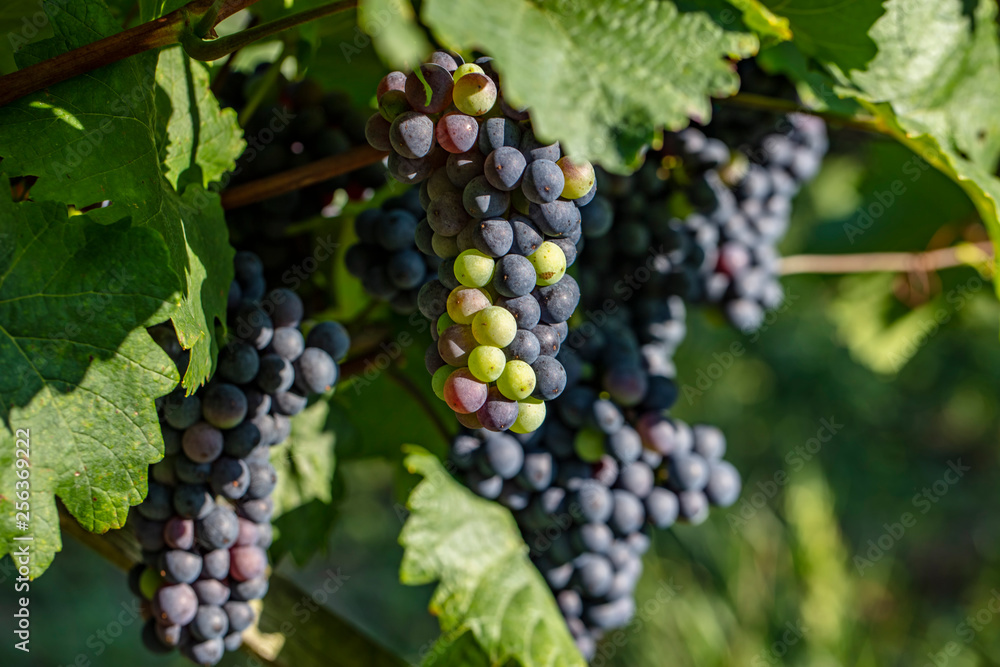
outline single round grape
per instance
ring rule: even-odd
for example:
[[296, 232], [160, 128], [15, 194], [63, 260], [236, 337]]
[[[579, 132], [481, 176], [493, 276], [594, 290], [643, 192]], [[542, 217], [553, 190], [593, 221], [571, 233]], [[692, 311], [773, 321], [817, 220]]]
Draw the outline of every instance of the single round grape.
[[517, 330], [517, 323], [513, 316], [504, 308], [497, 306], [489, 306], [476, 313], [472, 323], [472, 330], [475, 338], [480, 344], [501, 348], [505, 347], [513, 340]]
[[192, 520], [174, 516], [170, 518], [163, 526], [162, 531], [162, 541], [168, 546], [173, 549], [188, 550], [193, 547], [195, 535], [194, 524]]
[[475, 147], [479, 133], [479, 125], [473, 117], [459, 113], [451, 112], [441, 117], [438, 122], [435, 133], [438, 144], [447, 152], [453, 154], [462, 154]]
[[536, 385], [532, 396], [545, 400], [552, 400], [561, 395], [566, 385], [566, 373], [561, 363], [552, 356], [538, 356], [531, 366], [536, 378]]
[[541, 231], [550, 237], [565, 237], [578, 234], [581, 230], [581, 214], [580, 209], [573, 205], [572, 202], [558, 200], [552, 202], [540, 204], [532, 203], [529, 207], [529, 215]]
[[432, 161], [433, 153], [423, 158], [411, 159], [394, 152], [390, 152], [386, 164], [390, 173], [396, 181], [406, 184], [414, 184], [419, 183], [429, 177], [433, 171], [434, 165]]
[[339, 374], [339, 369], [330, 354], [319, 348], [307, 347], [303, 353], [295, 363], [295, 383], [303, 391], [307, 393], [318, 394], [328, 391], [335, 385]]
[[523, 434], [532, 432], [538, 429], [544, 421], [546, 413], [546, 408], [545, 403], [539, 400], [531, 398], [526, 398], [523, 400], [518, 401], [518, 418], [512, 426], [510, 430], [514, 432]]
[[563, 173], [565, 182], [565, 186], [560, 194], [563, 198], [572, 200], [581, 198], [589, 193], [596, 183], [596, 176], [594, 168], [590, 162], [574, 160], [568, 156], [564, 156], [558, 160], [557, 164]]
[[467, 74], [472, 73], [476, 73], [483, 74], [484, 72], [480, 66], [474, 63], [465, 63], [457, 66], [453, 73], [453, 80], [456, 81]]
[[305, 347], [305, 343], [304, 338], [297, 327], [282, 327], [276, 329], [273, 337], [271, 343], [269, 350], [288, 361], [293, 361], [300, 356]]
[[291, 387], [295, 380], [295, 371], [292, 363], [275, 354], [266, 354], [260, 358], [260, 369], [256, 377], [257, 384], [262, 391], [269, 394], [286, 391]]
[[531, 203], [542, 204], [556, 201], [563, 191], [565, 184], [563, 172], [554, 161], [543, 159], [535, 159], [526, 166], [523, 173], [522, 192]]
[[391, 124], [383, 117], [381, 113], [374, 113], [367, 121], [365, 127], [365, 135], [366, 139], [371, 146], [377, 150], [382, 151], [388, 151], [392, 149], [389, 135]]
[[513, 241], [513, 232], [509, 223], [501, 218], [493, 218], [480, 221], [472, 227], [472, 234], [473, 246], [479, 251], [492, 258], [502, 258], [510, 251]]
[[414, 242], [420, 252], [426, 255], [434, 255], [432, 240], [434, 232], [425, 216], [418, 223], [414, 236]]
[[208, 550], [229, 548], [234, 544], [238, 534], [238, 520], [235, 513], [227, 507], [217, 506], [207, 515], [196, 523], [196, 536], [199, 543]]
[[227, 615], [231, 631], [241, 632], [251, 626], [255, 619], [256, 615], [253, 609], [248, 603], [234, 600], [224, 604], [223, 608]]
[[164, 404], [163, 413], [164, 420], [172, 427], [179, 430], [184, 430], [195, 424], [201, 417], [201, 399], [197, 396], [186, 396], [180, 391], [176, 391], [167, 396]]
[[558, 142], [550, 144], [544, 144], [537, 139], [532, 129], [528, 128], [523, 132], [519, 148], [526, 158], [529, 163], [541, 159], [547, 160], [554, 163], [561, 158], [561, 149]]
[[327, 321], [318, 324], [310, 330], [309, 334], [306, 338], [306, 347], [312, 347], [324, 350], [336, 361], [342, 361], [347, 355], [350, 345], [350, 338], [345, 328], [339, 322]]
[[273, 289], [267, 296], [266, 304], [270, 306], [271, 311], [270, 316], [274, 327], [297, 327], [304, 315], [304, 306], [299, 296], [291, 290], [283, 288]]
[[[235, 427], [246, 417], [248, 409], [246, 397], [240, 388], [228, 383], [218, 383], [209, 387], [204, 394], [202, 410], [205, 420], [210, 424], [220, 429], [227, 429]], [[219, 433], [220, 452], [221, 454], [222, 437]]]
[[[236, 458], [243, 458], [264, 441], [265, 432], [261, 428], [260, 418], [268, 416], [264, 414], [244, 422], [233, 429], [227, 431], [223, 434], [224, 442], [224, 451], [228, 456]], [[270, 397], [268, 397], [268, 409], [270, 405]]]
[[676, 522], [679, 514], [679, 499], [673, 492], [656, 486], [645, 499], [646, 514], [650, 522], [655, 528], [662, 529], [668, 528]]
[[502, 350], [507, 360], [519, 360], [532, 365], [539, 358], [540, 348], [538, 340], [531, 332], [523, 329], [518, 329], [512, 342]]
[[407, 111], [396, 116], [391, 124], [389, 137], [392, 148], [399, 154], [411, 159], [422, 158], [430, 152], [435, 143], [435, 128], [434, 123], [427, 115], [414, 111]]
[[485, 290], [478, 288], [461, 286], [454, 289], [449, 295], [447, 302], [447, 312], [454, 321], [460, 324], [471, 324], [476, 314], [493, 303], [489, 295]]
[[535, 252], [526, 257], [536, 270], [536, 283], [540, 286], [552, 285], [560, 281], [565, 274], [566, 266], [565, 256], [560, 248], [551, 242], [543, 242]]
[[470, 217], [463, 204], [462, 195], [456, 192], [448, 192], [432, 201], [427, 211], [427, 217], [428, 223], [434, 232], [443, 236], [451, 237], [456, 235], [470, 222]]
[[443, 314], [447, 312], [447, 303], [450, 292], [451, 291], [438, 280], [431, 280], [423, 285], [418, 294], [418, 307], [422, 315], [429, 320], [434, 321]]
[[203, 572], [204, 576], [219, 580], [225, 579], [228, 574], [230, 562], [230, 554], [228, 549], [218, 549], [204, 553], [203, 558]]
[[198, 609], [194, 619], [189, 627], [193, 636], [200, 641], [206, 641], [219, 638], [226, 634], [229, 625], [227, 615], [220, 606], [212, 605], [201, 605]]
[[476, 379], [468, 368], [460, 368], [452, 372], [445, 383], [443, 391], [445, 397], [445, 401], [452, 410], [457, 413], [470, 413], [475, 412], [485, 403], [489, 389], [486, 384]]
[[262, 576], [265, 572], [267, 567], [267, 556], [264, 550], [255, 546], [239, 546], [230, 550], [230, 577], [236, 581], [243, 582]]
[[495, 150], [487, 156], [484, 166], [486, 178], [491, 185], [499, 190], [510, 191], [518, 187], [521, 183], [526, 167], [526, 162], [523, 154], [515, 148], [506, 145]]
[[529, 258], [516, 254], [510, 254], [499, 259], [496, 263], [492, 284], [494, 288], [500, 295], [510, 298], [520, 297], [528, 294], [535, 288], [537, 277], [535, 265]]
[[207, 482], [211, 476], [212, 463], [208, 462], [196, 462], [192, 460], [187, 456], [177, 456], [174, 461], [176, 477], [180, 482], [192, 484], [199, 484]]
[[426, 266], [423, 256], [415, 250], [407, 249], [395, 253], [390, 257], [386, 268], [390, 280], [394, 286], [400, 289], [410, 289], [418, 287], [423, 283], [426, 272]]
[[433, 373], [431, 383], [433, 393], [441, 400], [445, 401], [444, 387], [447, 380], [457, 367], [446, 364]]
[[483, 287], [488, 284], [493, 275], [495, 261], [485, 254], [477, 250], [466, 250], [458, 255], [455, 262], [455, 275], [460, 284], [470, 287]]
[[420, 66], [423, 82], [414, 72], [407, 76], [405, 87], [405, 97], [410, 106], [416, 111], [428, 114], [440, 113], [449, 107], [452, 103], [455, 84], [449, 71], [439, 65], [432, 63], [426, 63]]
[[460, 253], [475, 249], [473, 241], [473, 238], [476, 227], [476, 221], [471, 222], [466, 224], [456, 237], [456, 243], [459, 249]]
[[457, 257], [460, 251], [455, 237], [444, 236], [435, 232], [432, 237], [432, 248], [435, 254], [440, 258], [445, 259]]
[[490, 77], [477, 72], [469, 72], [454, 82], [453, 99], [455, 106], [461, 111], [471, 116], [482, 116], [492, 109], [497, 100], [498, 93], [496, 85]]
[[277, 483], [277, 477], [275, 468], [267, 461], [253, 461], [248, 464], [250, 475], [250, 481], [247, 492], [246, 497], [252, 499], [259, 499], [269, 497]]
[[185, 430], [182, 442], [183, 451], [190, 460], [197, 463], [210, 463], [219, 457], [223, 450], [224, 443], [222, 433], [211, 425], [205, 422], [200, 422]]
[[496, 382], [496, 386], [505, 397], [512, 400], [524, 400], [534, 391], [536, 381], [534, 372], [529, 364], [519, 360], [511, 360], [506, 363], [503, 372]]
[[471, 353], [478, 345], [470, 325], [454, 324], [443, 331], [437, 342], [437, 351], [446, 364], [456, 367], [463, 367], [468, 366]]
[[203, 578], [191, 584], [195, 592], [201, 605], [215, 605], [220, 606], [224, 604], [229, 600], [230, 594], [230, 589], [226, 584], [219, 580], [208, 578]]
[[[456, 325], [456, 324], [446, 312], [437, 317], [436, 329], [439, 337], [443, 334], [445, 330], [452, 326]], [[459, 326], [468, 326], [466, 325], [457, 325]]]
[[520, 441], [508, 434], [502, 434], [487, 438], [484, 444], [479, 450], [479, 456], [478, 460], [480, 472], [487, 476], [497, 475], [506, 480], [513, 479], [521, 470], [524, 460], [524, 451]]
[[541, 320], [549, 324], [555, 324], [568, 321], [575, 311], [580, 301], [580, 289], [575, 279], [566, 273], [556, 284], [539, 287], [537, 294], [541, 310]]
[[417, 222], [416, 216], [405, 210], [397, 209], [384, 212], [379, 218], [376, 224], [376, 233], [378, 242], [385, 250], [401, 250], [411, 247], [413, 243]]
[[185, 626], [193, 620], [197, 612], [198, 606], [197, 596], [191, 586], [181, 583], [161, 587], [152, 598], [152, 609], [153, 615], [161, 624]]
[[646, 393], [648, 382], [647, 376], [643, 369], [637, 365], [623, 364], [612, 366], [606, 370], [602, 379], [602, 383], [605, 389], [611, 396], [614, 401], [623, 406], [631, 406], [638, 405]]
[[142, 643], [146, 649], [155, 654], [166, 654], [171, 652], [174, 647], [179, 645], [181, 633], [181, 627], [177, 625], [163, 625], [156, 623], [154, 619], [149, 619], [142, 627], [141, 635]]
[[519, 411], [517, 402], [503, 396], [495, 386], [490, 387], [486, 401], [476, 414], [482, 428], [495, 432], [505, 431], [511, 427], [517, 419]]
[[610, 602], [592, 605], [585, 607], [583, 618], [589, 626], [604, 630], [626, 626], [635, 614], [635, 602], [633, 597], [627, 596]]
[[463, 205], [467, 213], [475, 218], [482, 219], [502, 216], [510, 205], [510, 197], [509, 193], [498, 189], [491, 185], [484, 175], [474, 177], [464, 188], [462, 196]]
[[588, 238], [599, 238], [605, 236], [611, 228], [614, 221], [614, 212], [612, 204], [608, 199], [598, 196], [588, 205], [581, 209], [581, 225], [584, 236]]
[[626, 464], [629, 464], [638, 460], [642, 452], [642, 442], [638, 433], [630, 426], [626, 424], [609, 436], [608, 441], [608, 449], [616, 458]]
[[378, 107], [379, 113], [385, 121], [391, 123], [398, 116], [403, 113], [410, 111], [410, 106], [403, 90], [388, 90], [378, 98]]
[[[500, 377], [506, 363], [504, 352], [500, 348], [487, 345], [478, 345], [468, 355], [467, 364], [470, 371], [476, 379], [487, 383], [494, 382]], [[451, 364], [458, 366], [462, 364]]]
[[243, 646], [243, 637], [241, 633], [237, 632], [231, 632], [223, 638], [224, 650], [231, 653], [238, 651]]
[[239, 525], [238, 535], [234, 546], [249, 546], [256, 545], [258, 540], [258, 525], [248, 519], [242, 517], [238, 519]]
[[733, 465], [726, 461], [711, 461], [709, 478], [705, 489], [705, 493], [711, 503], [720, 507], [727, 507], [733, 504], [739, 497], [742, 487], [740, 475]]
[[721, 459], [726, 450], [726, 440], [724, 435], [721, 430], [716, 427], [707, 425], [697, 425], [693, 427], [694, 439], [694, 452], [711, 461]]
[[533, 221], [527, 217], [518, 215], [510, 218], [510, 222], [513, 232], [513, 240], [511, 252], [520, 255], [527, 256], [535, 252], [545, 239]]
[[262, 575], [243, 582], [231, 582], [232, 588], [231, 599], [235, 601], [245, 601], [261, 599], [265, 596], [268, 590], [269, 582], [267, 575]]
[[668, 468], [668, 475], [667, 484], [670, 489], [676, 492], [689, 491], [701, 491], [708, 482], [710, 473], [709, 464], [704, 458], [694, 453], [678, 453], [670, 458]]

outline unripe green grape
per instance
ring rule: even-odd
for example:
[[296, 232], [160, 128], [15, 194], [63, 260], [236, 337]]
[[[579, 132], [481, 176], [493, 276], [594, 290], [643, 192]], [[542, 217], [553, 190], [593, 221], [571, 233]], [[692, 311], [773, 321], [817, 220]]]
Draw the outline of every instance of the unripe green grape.
[[431, 381], [432, 390], [437, 397], [443, 401], [445, 400], [444, 393], [444, 385], [451, 373], [456, 370], [455, 366], [445, 365], [438, 369], [433, 375]]
[[561, 196], [566, 199], [577, 199], [589, 193], [595, 182], [596, 178], [595, 171], [591, 163], [587, 161], [574, 161], [568, 155], [558, 159], [557, 164], [563, 172], [565, 183]]
[[436, 326], [439, 337], [447, 328], [455, 324], [454, 320], [446, 313], [444, 313], [438, 318]]
[[548, 286], [556, 283], [564, 276], [566, 269], [566, 260], [565, 255], [560, 247], [550, 241], [546, 241], [539, 246], [536, 251], [526, 257], [536, 269], [536, 283], [540, 286]]
[[512, 314], [503, 307], [495, 306], [490, 306], [478, 312], [475, 316], [472, 323], [473, 335], [479, 344], [503, 348], [510, 344], [514, 339], [517, 329], [517, 323]]
[[530, 396], [534, 389], [536, 380], [534, 372], [530, 365], [520, 360], [512, 360], [507, 362], [501, 375], [495, 383], [502, 395], [511, 400], [523, 400]]
[[491, 110], [496, 103], [498, 94], [496, 86], [492, 79], [484, 74], [472, 72], [455, 81], [453, 92], [453, 101], [455, 105], [461, 112], [471, 116], [481, 116]]
[[494, 260], [484, 253], [475, 249], [469, 249], [460, 253], [456, 259], [454, 267], [455, 278], [463, 285], [470, 287], [482, 287], [488, 284], [492, 278], [495, 264]]
[[395, 118], [403, 113], [411, 110], [410, 106], [403, 91], [397, 90], [389, 90], [378, 100], [379, 112], [386, 121], [392, 122]]
[[474, 63], [466, 63], [459, 66], [455, 71], [453, 75], [453, 78], [455, 82], [467, 74], [476, 73], [485, 75], [484, 70], [478, 65]]
[[544, 421], [546, 414], [546, 407], [544, 402], [539, 399], [530, 398], [518, 402], [518, 417], [510, 429], [515, 433], [523, 434], [532, 432], [538, 429]]
[[148, 600], [152, 600], [158, 589], [164, 584], [164, 580], [158, 572], [151, 568], [147, 568], [142, 573], [139, 580], [139, 587], [144, 597]]
[[468, 367], [476, 379], [487, 383], [496, 381], [501, 375], [507, 362], [503, 351], [499, 348], [486, 345], [480, 345], [471, 352], [468, 359]]
[[598, 462], [605, 452], [605, 436], [602, 432], [592, 428], [584, 428], [578, 432], [574, 441], [574, 448], [578, 456], [584, 461], [591, 463]]
[[488, 292], [480, 288], [460, 286], [450, 292], [447, 302], [447, 311], [450, 317], [458, 324], [471, 324], [478, 312], [492, 305], [492, 301]]
[[435, 232], [432, 236], [431, 241], [432, 248], [437, 256], [443, 259], [447, 258], [456, 257], [460, 253], [457, 243], [457, 239], [453, 237], [444, 236]]

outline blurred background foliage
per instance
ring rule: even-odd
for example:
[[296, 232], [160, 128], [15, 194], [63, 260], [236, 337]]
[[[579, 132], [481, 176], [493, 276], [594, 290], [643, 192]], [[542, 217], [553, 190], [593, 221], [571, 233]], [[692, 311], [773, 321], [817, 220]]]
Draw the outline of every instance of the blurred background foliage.
[[[1000, 618], [988, 605], [1000, 597], [1000, 523], [995, 519], [1000, 411], [998, 306], [987, 279], [971, 267], [928, 275], [793, 276], [785, 279], [788, 303], [754, 336], [732, 331], [715, 312], [689, 311], [689, 334], [676, 359], [682, 394], [674, 413], [687, 421], [718, 424], [728, 436], [730, 456], [746, 479], [742, 501], [698, 527], [680, 526], [656, 537], [638, 593], [639, 613], [631, 625], [609, 637], [594, 664], [650, 667], [662, 665], [1000, 665]], [[276, 569], [309, 590], [338, 567], [347, 580], [326, 605], [413, 663], [437, 636], [437, 623], [426, 611], [431, 588], [405, 588], [397, 578], [402, 551], [397, 542], [406, 494], [415, 482], [401, 467], [400, 445], [414, 442], [442, 455], [447, 444], [427, 411], [405, 388], [408, 379], [424, 384], [423, 338], [416, 334], [394, 371], [362, 373], [333, 397], [326, 425], [336, 433], [337, 468], [331, 509], [312, 507], [280, 520]], [[961, 238], [978, 240], [973, 210], [961, 189], [905, 149], [877, 137], [833, 128], [833, 147], [820, 176], [800, 196], [784, 254], [921, 250], [949, 245]], [[54, 568], [31, 585], [32, 665], [183, 665], [182, 658], [150, 656], [140, 645], [135, 602], [120, 571], [71, 539]], [[346, 90], [357, 105], [367, 105], [384, 69], [350, 11], [302, 28], [283, 69], [290, 77], [307, 71], [330, 89]], [[366, 311], [363, 293], [338, 268], [323, 277], [331, 296], [330, 316], [347, 317]], [[242, 50], [233, 64], [246, 71], [277, 58], [285, 42], [280, 38]], [[314, 221], [313, 230], [335, 232], [345, 248], [352, 239], [349, 208], [343, 216]], [[13, 568], [0, 562], [0, 614], [13, 613]], [[413, 325], [379, 307], [369, 314], [364, 328], [390, 325], [400, 332]], [[25, 658], [6, 641], [0, 644], [0, 665]], [[263, 10], [281, 11], [281, 0], [263, 0]], [[235, 654], [223, 664], [246, 664], [246, 656]], [[959, 479], [945, 473], [960, 465], [968, 468]]]

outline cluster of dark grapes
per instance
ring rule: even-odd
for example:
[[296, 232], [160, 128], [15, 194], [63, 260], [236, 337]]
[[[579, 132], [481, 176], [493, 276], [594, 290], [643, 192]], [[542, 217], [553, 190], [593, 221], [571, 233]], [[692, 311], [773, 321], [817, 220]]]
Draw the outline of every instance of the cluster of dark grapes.
[[437, 278], [440, 259], [435, 255], [422, 253], [415, 245], [415, 234], [419, 221], [424, 215], [417, 189], [409, 189], [401, 196], [387, 199], [380, 208], [366, 209], [355, 218], [355, 229], [360, 241], [349, 248], [345, 260], [349, 272], [360, 280], [363, 287], [370, 296], [389, 302], [396, 312], [407, 314], [417, 311], [419, 289], [425, 284]]
[[464, 431], [452, 443], [452, 460], [464, 481], [477, 495], [496, 500], [511, 509], [531, 551], [531, 558], [549, 584], [580, 651], [591, 660], [604, 633], [627, 624], [635, 612], [634, 591], [642, 570], [641, 556], [649, 548], [649, 530], [669, 528], [678, 520], [697, 525], [707, 518], [710, 505], [727, 506], [736, 501], [742, 484], [736, 468], [722, 459], [727, 444], [720, 430], [709, 426], [690, 426], [665, 414], [678, 395], [671, 378], [650, 374], [643, 360], [642, 346], [629, 328], [608, 327], [588, 337], [574, 328], [559, 356], [570, 377], [569, 386], [555, 402], [543, 427], [532, 433], [517, 436], [483, 430]]
[[[147, 603], [150, 617], [142, 632], [145, 645], [154, 652], [167, 652], [176, 648], [196, 664], [211, 665], [242, 644], [242, 632], [253, 623], [256, 615], [249, 602], [262, 598], [268, 589], [267, 551], [272, 539], [271, 519], [276, 473], [269, 460], [270, 448], [284, 441], [291, 432], [290, 417], [304, 409], [310, 395], [329, 391], [339, 376], [337, 361], [345, 357], [350, 343], [345, 328], [334, 322], [320, 323], [304, 338], [299, 329], [304, 307], [295, 293], [285, 289], [267, 290], [260, 258], [248, 252], [239, 252], [235, 259], [236, 279], [231, 285], [228, 321], [233, 339], [220, 351], [217, 371], [211, 381], [195, 394], [186, 397], [181, 387], [158, 402], [166, 456], [150, 468], [149, 493], [130, 520], [142, 550], [143, 561], [130, 574], [130, 586]], [[169, 325], [157, 325], [152, 335], [179, 365], [185, 365], [185, 357]]]
[[400, 183], [420, 184], [420, 202], [426, 214], [415, 229], [416, 245], [423, 253], [441, 258], [437, 279], [424, 284], [418, 295], [419, 310], [434, 323], [434, 341], [426, 356], [435, 394], [449, 405], [464, 426], [494, 431], [531, 432], [545, 420], [545, 402], [558, 396], [565, 387], [566, 373], [555, 356], [568, 331], [567, 321], [581, 299], [578, 284], [565, 270], [574, 263], [583, 232], [582, 215], [597, 192], [593, 165], [563, 156], [559, 144], [545, 144], [535, 136], [526, 110], [514, 108], [502, 95], [499, 78], [489, 57], [465, 64], [459, 56], [437, 51], [418, 73], [391, 72], [382, 80], [377, 91], [379, 111], [368, 119], [366, 131], [370, 145], [389, 152], [388, 169]]
[[683, 162], [695, 176], [690, 198], [698, 211], [685, 219], [685, 226], [697, 249], [690, 259], [689, 268], [696, 276], [692, 299], [720, 305], [732, 325], [744, 332], [759, 329], [766, 311], [779, 307], [785, 295], [778, 278], [779, 253], [776, 247], [787, 231], [794, 198], [802, 186], [816, 176], [828, 146], [825, 123], [818, 117], [792, 113], [754, 144], [734, 154], [720, 139], [710, 137], [698, 129], [690, 128], [677, 134], [675, 145]]
[[[281, 74], [246, 124], [245, 133], [248, 145], [240, 158], [229, 182], [231, 186], [243, 184], [343, 153], [365, 142], [365, 114], [352, 106], [350, 98], [341, 91], [324, 92], [320, 84], [311, 78], [291, 83]], [[309, 235], [288, 235], [291, 224], [318, 216], [329, 206], [338, 190], [344, 190], [350, 199], [362, 199], [367, 191], [386, 184], [385, 169], [381, 164], [375, 164], [329, 180], [275, 197], [259, 203], [227, 212], [232, 243], [238, 248], [252, 251], [262, 258], [268, 282], [279, 283], [281, 274], [298, 258], [308, 255], [311, 250]], [[218, 94], [222, 104], [241, 111], [250, 100], [262, 94], [261, 88], [268, 85], [270, 64], [262, 64], [255, 73], [229, 72], [221, 83]]]

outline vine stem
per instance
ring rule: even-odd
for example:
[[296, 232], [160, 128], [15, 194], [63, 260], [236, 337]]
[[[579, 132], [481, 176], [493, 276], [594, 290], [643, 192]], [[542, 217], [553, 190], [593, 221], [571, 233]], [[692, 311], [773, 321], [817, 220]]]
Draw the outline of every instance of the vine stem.
[[843, 274], [873, 272], [929, 272], [952, 267], [974, 264], [977, 260], [986, 261], [994, 257], [994, 245], [990, 240], [972, 243], [965, 243], [954, 246], [929, 251], [912, 253], [902, 252], [886, 252], [853, 254], [819, 255], [802, 254], [785, 257], [781, 260], [780, 273], [786, 275], [809, 273], [822, 274]]
[[342, 154], [322, 159], [309, 164], [224, 190], [221, 195], [223, 208], [229, 210], [260, 202], [264, 200], [334, 178], [379, 161], [389, 154], [365, 145], [350, 150]]
[[854, 129], [895, 137], [890, 128], [879, 118], [872, 116], [853, 116], [834, 112], [814, 110], [803, 106], [793, 101], [747, 93], [740, 93], [731, 97], [718, 99], [718, 103], [750, 109], [760, 110], [783, 114], [790, 113], [802, 113], [819, 117], [833, 124]]

